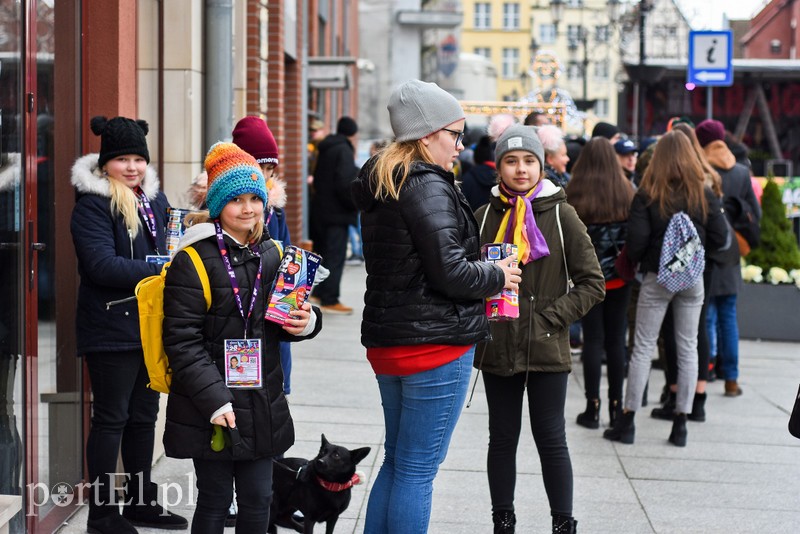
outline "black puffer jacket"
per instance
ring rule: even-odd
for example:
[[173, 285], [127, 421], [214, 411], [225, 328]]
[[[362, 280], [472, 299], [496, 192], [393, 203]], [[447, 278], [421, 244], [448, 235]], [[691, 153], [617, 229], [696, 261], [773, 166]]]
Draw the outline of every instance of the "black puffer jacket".
[[166, 254], [166, 240], [165, 236], [168, 200], [159, 190], [159, 182], [154, 168], [148, 166], [141, 187], [148, 197], [156, 219], [157, 239], [156, 244], [144, 223], [135, 238], [131, 239], [121, 215], [112, 213], [109, 182], [98, 167], [98, 154], [89, 154], [78, 159], [73, 167], [71, 181], [79, 195], [72, 213], [70, 227], [78, 261], [80, 280], [76, 317], [77, 345], [78, 354], [140, 350], [141, 344], [137, 303], [134, 297], [134, 289], [139, 281], [160, 272], [161, 266], [146, 261], [146, 255]]
[[[646, 194], [640, 189], [634, 196], [628, 220], [627, 254], [632, 261], [640, 263], [640, 271], [644, 273], [651, 272], [657, 273], [664, 236], [671, 217], [662, 217], [657, 203], [651, 203]], [[707, 216], [704, 220], [701, 214], [688, 213], [707, 252], [716, 251], [731, 243], [727, 225], [719, 200], [708, 187], [704, 189], [708, 208]], [[680, 209], [686, 211], [685, 205]]]
[[619, 222], [596, 224], [591, 224], [587, 225], [587, 232], [593, 244], [604, 277], [607, 281], [615, 278], [619, 278], [615, 268], [615, 262], [619, 252], [624, 246], [627, 234], [627, 221]]
[[454, 175], [438, 166], [419, 162], [414, 164], [397, 200], [379, 201], [375, 199], [370, 177], [373, 159], [363, 167], [358, 179], [353, 185], [353, 196], [362, 213], [362, 235], [367, 273], [367, 286], [362, 326], [362, 344], [366, 347], [381, 347], [426, 344], [469, 345], [485, 339], [490, 333], [482, 299], [499, 291], [504, 286], [504, 274], [500, 268], [480, 261], [477, 223], [466, 200], [456, 186]]
[[[222, 261], [212, 226], [208, 223], [195, 226], [184, 236], [181, 247], [191, 242], [206, 266], [211, 288], [211, 307], [207, 312], [199, 278], [189, 256], [180, 252], [175, 257], [166, 277], [164, 300], [163, 342], [174, 375], [168, 400], [164, 442], [166, 453], [169, 457], [232, 460], [245, 460], [278, 455], [286, 451], [294, 442], [294, 429], [283, 390], [283, 374], [280, 366], [279, 341], [295, 341], [302, 339], [288, 334], [277, 324], [264, 320], [264, 311], [271, 284], [280, 262], [280, 253], [272, 241], [263, 241], [260, 247], [263, 283], [250, 322], [248, 338], [261, 338], [263, 387], [259, 389], [230, 389], [225, 385], [223, 347], [224, 339], [242, 338], [244, 323], [236, 303], [227, 271]], [[211, 415], [228, 402], [232, 403], [241, 438], [241, 445], [233, 449], [227, 447], [221, 452], [213, 452], [209, 446], [212, 432]], [[231, 255], [231, 262], [239, 284], [242, 306], [249, 306], [252, 286], [258, 269], [258, 256], [225, 236]], [[322, 322], [319, 311], [315, 309], [317, 324], [311, 338], [321, 329]]]

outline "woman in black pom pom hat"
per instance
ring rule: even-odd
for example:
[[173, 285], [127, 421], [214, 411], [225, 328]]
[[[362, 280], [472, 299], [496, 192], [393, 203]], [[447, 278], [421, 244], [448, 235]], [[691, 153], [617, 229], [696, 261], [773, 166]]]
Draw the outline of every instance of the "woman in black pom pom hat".
[[[123, 117], [107, 118], [98, 115], [91, 120], [91, 131], [101, 137], [101, 152], [83, 156], [74, 163], [71, 181], [78, 195], [71, 219], [71, 231], [78, 261], [80, 282], [76, 320], [78, 354], [85, 356], [93, 392], [93, 408], [91, 426], [86, 448], [87, 465], [92, 486], [87, 530], [92, 533], [136, 533], [134, 525], [171, 529], [185, 529], [189, 525], [184, 518], [167, 512], [156, 503], [157, 487], [150, 479], [159, 393], [146, 387], [149, 380], [143, 357], [134, 287], [143, 279], [161, 272], [158, 257], [167, 255], [165, 234], [169, 202], [160, 189], [155, 169], [149, 166], [150, 157], [145, 137], [148, 131], [147, 122]], [[120, 514], [113, 486], [120, 446], [127, 479], [124, 512]]]

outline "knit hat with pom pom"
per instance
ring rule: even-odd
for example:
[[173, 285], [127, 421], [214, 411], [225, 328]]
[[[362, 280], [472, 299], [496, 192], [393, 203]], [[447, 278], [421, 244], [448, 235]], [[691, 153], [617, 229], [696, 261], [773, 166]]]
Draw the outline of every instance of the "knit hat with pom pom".
[[101, 169], [110, 159], [129, 154], [141, 155], [149, 164], [150, 158], [145, 137], [149, 130], [148, 122], [141, 120], [135, 120], [123, 117], [116, 117], [109, 120], [104, 116], [96, 116], [91, 119], [90, 126], [93, 133], [101, 137], [101, 146], [98, 164]]
[[253, 157], [233, 143], [218, 142], [209, 149], [205, 159], [205, 167], [208, 177], [208, 186], [206, 200], [210, 217], [214, 219], [218, 218], [225, 205], [232, 199], [238, 196], [250, 193], [258, 196], [266, 206], [268, 195], [264, 178], [259, 165]]

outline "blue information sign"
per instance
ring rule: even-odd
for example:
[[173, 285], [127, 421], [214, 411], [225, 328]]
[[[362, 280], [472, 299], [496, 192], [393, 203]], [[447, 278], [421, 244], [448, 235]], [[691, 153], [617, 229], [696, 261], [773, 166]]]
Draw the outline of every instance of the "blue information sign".
[[732, 33], [729, 29], [722, 31], [691, 31], [689, 35], [689, 53], [687, 75], [687, 82], [699, 86], [731, 86], [733, 82], [732, 43]]

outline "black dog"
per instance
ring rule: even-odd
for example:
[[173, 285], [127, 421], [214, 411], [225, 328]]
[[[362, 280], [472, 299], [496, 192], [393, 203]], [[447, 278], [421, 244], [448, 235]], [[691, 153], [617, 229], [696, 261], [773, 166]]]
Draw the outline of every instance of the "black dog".
[[[299, 533], [312, 534], [315, 523], [326, 522], [326, 534], [332, 534], [336, 523], [340, 515], [349, 505], [351, 498], [351, 487], [361, 482], [361, 477], [356, 474], [356, 466], [370, 451], [370, 446], [352, 450], [329, 443], [323, 433], [321, 440], [321, 447], [317, 456], [310, 460], [299, 458], [285, 458], [273, 461], [273, 498], [270, 514], [270, 524], [268, 532], [273, 534], [277, 532], [276, 525], [293, 529]], [[296, 511], [300, 511], [304, 518], [302, 525], [292, 517]]]

